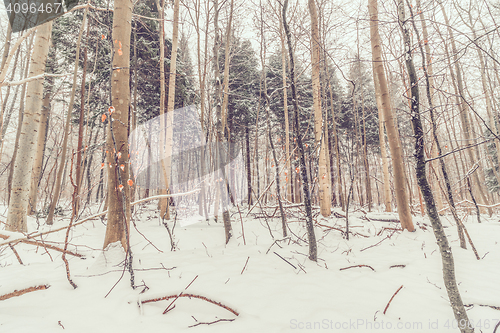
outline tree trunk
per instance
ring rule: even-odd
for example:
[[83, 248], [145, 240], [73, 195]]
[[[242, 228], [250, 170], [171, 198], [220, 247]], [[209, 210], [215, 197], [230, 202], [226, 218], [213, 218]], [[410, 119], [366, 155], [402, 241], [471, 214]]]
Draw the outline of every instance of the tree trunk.
[[216, 200], [216, 206], [221, 204], [223, 212], [223, 220], [225, 232], [225, 243], [227, 244], [232, 236], [232, 230], [229, 212], [228, 209], [228, 194], [224, 185], [226, 184], [227, 180], [224, 170], [224, 166], [221, 165], [222, 153], [221, 147], [224, 136], [224, 129], [222, 126], [222, 110], [221, 99], [222, 87], [219, 68], [219, 54], [220, 42], [218, 21], [219, 9], [220, 11], [218, 0], [214, 0], [214, 7], [215, 12], [214, 21], [215, 34], [214, 49], [214, 74], [216, 81], [215, 101], [216, 101], [217, 136], [216, 153], [216, 172], [221, 176], [216, 178], [223, 180], [218, 182], [217, 190], [219, 195], [219, 200]]
[[370, 18], [370, 26], [373, 67], [378, 79], [378, 86], [380, 90], [379, 94], [381, 99], [383, 116], [385, 122], [392, 159], [392, 164], [394, 172], [395, 189], [398, 215], [400, 219], [402, 228], [410, 231], [414, 231], [406, 187], [403, 156], [400, 139], [395, 123], [392, 111], [390, 105], [388, 87], [383, 65], [380, 37], [378, 29], [378, 17], [377, 4], [376, 0], [370, 0], [369, 4]]
[[373, 73], [375, 90], [379, 119], [379, 139], [381, 151], [382, 166], [383, 172], [383, 187], [385, 211], [388, 212], [392, 212], [392, 197], [390, 185], [390, 180], [388, 160], [385, 138], [385, 122], [383, 117], [381, 96], [380, 95], [379, 80], [373, 66]]
[[290, 152], [290, 136], [288, 106], [287, 86], [286, 67], [286, 58], [285, 37], [283, 33], [283, 26], [281, 20], [280, 25], [280, 38], [281, 42], [282, 64], [282, 75], [283, 97], [283, 103], [285, 122], [285, 158], [286, 162], [285, 173], [286, 199], [290, 202], [292, 201], [292, 179], [293, 174], [291, 173]]
[[105, 250], [108, 245], [119, 241], [129, 256], [126, 265], [131, 265], [129, 242], [130, 200], [128, 142], [127, 132], [128, 126], [130, 98], [130, 45], [132, 13], [132, 0], [116, 0], [114, 6], [112, 39], [113, 41], [113, 53], [111, 87], [112, 106], [108, 112], [108, 130], [106, 143], [108, 172], [108, 208], [106, 233], [103, 246]]
[[290, 29], [286, 20], [286, 12], [288, 4], [288, 0], [284, 0], [283, 7], [283, 13], [282, 15], [285, 32], [287, 39], [290, 64], [289, 68], [290, 72], [291, 89], [294, 112], [294, 126], [298, 149], [300, 168], [300, 172], [302, 180], [302, 185], [304, 197], [304, 203], [306, 215], [306, 223], [309, 245], [309, 259], [313, 261], [317, 261], [317, 246], [312, 217], [311, 196], [310, 198], [309, 184], [306, 167], [304, 148], [300, 131], [299, 120], [299, 109], [295, 84], [295, 62], [293, 52]]
[[49, 77], [46, 81], [46, 90], [43, 99], [43, 103], [41, 111], [39, 127], [37, 137], [37, 144], [33, 168], [29, 198], [29, 214], [33, 214], [36, 213], [38, 188], [42, 174], [42, 166], [48, 130], [48, 125], [50, 109], [50, 100], [52, 95], [53, 79]]
[[[85, 87], [87, 64], [87, 48], [85, 45], [83, 52], [83, 62], [81, 90], [81, 95], [79, 119], [77, 151], [76, 150], [77, 157], [75, 171], [75, 183], [76, 187], [74, 190], [73, 201], [73, 213], [76, 219], [80, 207], [80, 203], [81, 181], [83, 173], [82, 163], [83, 147], [83, 138], [84, 134], [83, 131], [84, 127], [85, 93]], [[88, 23], [87, 26], [87, 39], [89, 35]]]
[[328, 154], [327, 147], [323, 133], [323, 119], [321, 105], [320, 69], [320, 43], [319, 36], [318, 15], [316, 5], [314, 0], [308, 0], [309, 11], [311, 18], [311, 37], [312, 49], [311, 53], [312, 61], [312, 90], [313, 96], [315, 141], [316, 145], [320, 147], [319, 151], [318, 168], [318, 178], [319, 192], [320, 208], [321, 214], [325, 217], [329, 216], [331, 212], [330, 174], [327, 165], [326, 158]]
[[[22, 128], [23, 117], [25, 106], [25, 100], [27, 83], [23, 83], [21, 91], [21, 100], [19, 106], [18, 119], [18, 123], [15, 142], [13, 155], [11, 159], [11, 163], [9, 168], [8, 183], [8, 202], [10, 202], [11, 191], [12, 185], [12, 180], [14, 171], [15, 161], [17, 156], [20, 137], [21, 132]], [[29, 73], [30, 67], [30, 57], [29, 52], [26, 58], [26, 64], [24, 68], [23, 74], [22, 78], [27, 78]], [[10, 119], [7, 119], [2, 130], [2, 150], [3, 148], [3, 139], [5, 136]], [[33, 44], [34, 36], [31, 37], [29, 43], [28, 50], [30, 50]], [[13, 100], [11, 109], [13, 110], [15, 105], [15, 100]]]
[[[43, 83], [43, 79], [30, 81], [27, 88], [26, 107], [24, 113], [19, 145], [17, 149], [22, 152], [15, 160], [11, 193], [7, 219], [7, 230], [14, 231], [27, 232], [27, 214], [30, 185], [37, 136], [38, 126], [42, 105]], [[49, 47], [52, 28], [52, 23], [51, 21], [38, 26], [30, 68], [29, 76], [36, 76], [44, 73]]]
[[233, 10], [234, 0], [230, 0], [230, 7], [229, 18], [226, 29], [225, 53], [224, 74], [223, 82], [224, 82], [223, 94], [222, 115], [222, 127], [224, 133], [226, 131], [228, 110], [228, 104], [229, 82], [229, 72], [230, 62], [231, 34], [232, 24]]
[[470, 333], [474, 331], [468, 319], [458, 288], [455, 277], [453, 256], [438, 214], [432, 192], [427, 179], [425, 167], [424, 144], [424, 132], [421, 121], [419, 108], [420, 104], [419, 95], [418, 80], [412, 58], [412, 47], [409, 30], [406, 25], [404, 5], [403, 0], [399, 0], [398, 7], [398, 19], [402, 31], [405, 47], [405, 59], [411, 86], [411, 115], [412, 123], [415, 139], [415, 144], [416, 172], [417, 180], [426, 204], [427, 213], [431, 222], [436, 239], [441, 253], [443, 268], [443, 274], [444, 282], [456, 321], [460, 323], [459, 328], [462, 333]]
[[251, 170], [250, 149], [250, 134], [249, 136], [250, 129], [248, 123], [245, 128], [245, 137], [246, 159], [246, 163], [247, 181], [247, 185], [248, 197], [247, 202], [249, 206], [249, 208], [252, 204], [252, 187], [251, 180], [252, 182], [251, 174]]
[[[160, 138], [159, 142], [161, 162], [161, 171], [163, 176], [165, 188], [161, 190], [161, 194], [166, 194], [168, 189], [169, 174], [167, 172], [166, 159], [171, 157], [166, 155], [166, 150], [165, 146], [166, 140], [166, 133], [167, 127], [165, 113], [165, 63], [164, 59], [165, 53], [165, 47], [164, 26], [165, 22], [164, 18], [165, 14], [165, 8], [164, 8], [166, 0], [156, 0], [160, 20], [159, 29], [159, 40], [160, 46], [159, 50], [160, 64], [160, 108], [159, 112], [160, 116]], [[169, 207], [167, 198], [161, 198], [159, 201], [160, 216], [165, 219], [169, 219]]]

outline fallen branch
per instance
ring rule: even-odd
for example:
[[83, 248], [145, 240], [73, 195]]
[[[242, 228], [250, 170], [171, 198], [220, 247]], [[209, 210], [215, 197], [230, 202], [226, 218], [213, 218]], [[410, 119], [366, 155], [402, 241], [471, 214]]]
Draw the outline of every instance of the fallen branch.
[[295, 269], [297, 269], [297, 267], [295, 266], [287, 260], [277, 253], [273, 251], [273, 253], [279, 257], [290, 265]]
[[472, 306], [477, 305], [483, 307], [489, 307], [496, 310], [500, 310], [500, 306], [496, 306], [483, 304], [466, 304], [463, 306], [468, 307], [474, 307]]
[[346, 218], [346, 216], [337, 212], [333, 212], [334, 217], [339, 218]]
[[192, 294], [182, 294], [182, 293], [179, 295], [172, 295], [159, 298], [152, 299], [141, 301], [141, 304], [160, 301], [175, 298], [184, 297], [201, 299], [213, 304], [214, 304], [225, 309], [229, 311], [239, 317], [239, 313], [233, 309], [219, 302], [210, 299], [204, 296]]
[[[12, 245], [12, 243], [17, 242], [21, 242], [27, 244], [43, 247], [47, 249], [51, 249], [60, 252], [68, 254], [77, 257], [81, 258], [84, 256], [83, 255], [72, 252], [68, 250], [65, 250], [55, 246], [43, 243], [38, 241], [25, 239], [14, 239], [12, 241], [0, 244], [0, 246], [5, 245]], [[9, 237], [10, 236], [0, 234], [0, 238], [4, 239], [8, 239]], [[17, 254], [16, 257], [18, 256]]]
[[189, 328], [198, 326], [199, 325], [206, 324], [204, 325], [209, 325], [220, 322], [230, 322], [235, 320], [234, 318], [232, 319], [219, 319], [215, 321], [211, 322], [200, 322], [190, 326], [188, 326]]
[[403, 268], [407, 266], [403, 264], [396, 264], [398, 265], [393, 265], [388, 268], [394, 268], [398, 267]]
[[11, 244], [9, 244], [9, 246], [15, 255], [18, 261], [21, 265], [24, 265], [18, 253], [15, 249], [13, 245]]
[[14, 290], [14, 292], [0, 296], [0, 301], [3, 300], [5, 300], [14, 297], [20, 296], [27, 293], [39, 290], [44, 290], [49, 288], [51, 286], [47, 285], [41, 285], [39, 286], [31, 287], [20, 290]]
[[72, 251], [62, 249], [58, 247], [51, 245], [43, 243], [36, 241], [27, 240], [23, 240], [20, 242], [27, 244], [29, 244], [43, 247], [45, 248], [54, 250], [59, 252], [64, 253], [80, 258], [84, 258], [84, 256], [80, 254], [72, 252]]
[[[340, 231], [342, 234], [343, 236], [345, 233], [345, 231], [339, 228], [331, 226], [326, 225], [316, 222], [316, 224], [322, 227], [328, 228], [328, 229]], [[349, 231], [349, 233], [353, 235], [354, 236], [361, 236], [367, 238], [369, 238], [369, 236], [356, 232]], [[350, 228], [359, 227], [357, 226], [351, 226]]]
[[374, 218], [369, 218], [370, 221], [387, 222], [400, 223], [400, 220], [396, 219], [390, 219]]
[[248, 257], [242, 270], [240, 274], [241, 275], [242, 275], [246, 267], [250, 257]]
[[360, 264], [361, 265], [357, 265], [341, 268], [340, 271], [345, 270], [352, 268], [359, 267], [365, 267], [369, 268], [373, 271], [375, 271], [374, 268], [368, 265]]
[[386, 306], [383, 312], [383, 314], [386, 314], [386, 312], [390, 304], [395, 296], [403, 287], [403, 285], [401, 285], [398, 289], [393, 295]]

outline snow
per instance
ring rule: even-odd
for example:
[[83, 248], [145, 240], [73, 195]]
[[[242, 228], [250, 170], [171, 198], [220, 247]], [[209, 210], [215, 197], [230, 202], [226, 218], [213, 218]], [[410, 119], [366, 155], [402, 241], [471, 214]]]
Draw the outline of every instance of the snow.
[[[458, 332], [443, 283], [441, 259], [429, 221], [422, 217], [413, 217], [418, 230], [412, 233], [395, 231], [388, 228], [399, 228], [399, 223], [386, 221], [397, 218], [396, 213], [349, 213], [351, 231], [360, 235], [344, 240], [340, 231], [317, 226], [318, 263], [307, 260], [308, 246], [293, 236], [270, 247], [274, 243], [264, 220], [242, 211], [246, 245], [243, 240], [240, 217], [237, 211], [232, 213], [233, 239], [225, 247], [223, 224], [194, 218], [178, 221], [174, 231], [176, 250], [170, 252], [170, 239], [152, 204], [142, 206], [134, 214], [138, 230], [163, 252], [159, 252], [132, 227], [131, 238], [137, 289], [130, 288], [130, 275], [126, 270], [121, 279], [125, 254], [119, 244], [113, 244], [105, 251], [101, 250], [106, 226], [98, 219], [76, 226], [71, 233], [69, 249], [84, 255], [85, 260], [67, 255], [73, 280], [79, 287], [75, 290], [69, 285], [60, 253], [31, 245], [18, 243], [15, 247], [25, 265], [20, 265], [9, 246], [0, 247], [0, 295], [33, 286], [48, 284], [50, 288], [0, 301], [0, 332], [53, 332], [64, 329], [68, 332], [280, 332], [310, 331], [365, 332]], [[442, 219], [454, 255], [457, 280], [465, 304], [477, 304], [467, 312], [477, 331], [491, 332], [500, 317], [499, 311], [478, 304], [500, 306], [500, 266], [499, 219], [483, 217], [481, 225], [472, 215], [465, 224], [482, 259], [477, 261], [470, 247], [466, 250], [460, 249], [456, 229], [448, 216]], [[204, 300], [182, 297], [176, 300], [174, 309], [163, 315], [171, 300], [139, 305], [142, 300], [177, 294], [182, 292], [204, 296], [238, 311], [239, 316]], [[289, 225], [297, 236], [306, 239], [305, 223], [296, 208], [290, 208]], [[317, 219], [320, 224], [344, 229], [346, 219], [333, 217]], [[48, 234], [43, 241], [63, 248], [64, 231]], [[279, 218], [268, 220], [275, 239], [282, 239]], [[200, 322], [212, 322], [218, 319], [235, 319], [231, 321], [188, 327]], [[56, 221], [52, 229], [59, 228], [68, 223], [68, 218]], [[395, 295], [385, 315], [383, 311], [392, 296], [402, 284], [402, 289]], [[36, 221], [30, 218], [30, 231], [36, 230]], [[356, 265], [370, 265], [375, 271], [365, 267], [343, 268]], [[273, 252], [287, 259], [288, 264]], [[50, 230], [46, 225], [41, 230]], [[389, 268], [394, 265], [406, 266]]]

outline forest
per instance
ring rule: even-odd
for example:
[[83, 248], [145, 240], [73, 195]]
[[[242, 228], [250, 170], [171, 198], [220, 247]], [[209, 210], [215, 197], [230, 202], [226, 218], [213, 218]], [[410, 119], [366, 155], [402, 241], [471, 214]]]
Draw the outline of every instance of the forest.
[[297, 331], [500, 332], [500, 243], [500, 1], [494, 0], [358, 0], [349, 2], [321, 0], [5, 0], [0, 12], [0, 324], [1, 332], [108, 331], [292, 332]]

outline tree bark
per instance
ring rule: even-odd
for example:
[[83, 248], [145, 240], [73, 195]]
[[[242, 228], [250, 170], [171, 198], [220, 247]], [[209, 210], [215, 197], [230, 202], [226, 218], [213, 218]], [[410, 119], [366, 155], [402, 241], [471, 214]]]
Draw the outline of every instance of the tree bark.
[[284, 0], [283, 7], [283, 13], [282, 15], [285, 32], [287, 39], [290, 65], [289, 68], [291, 85], [292, 99], [294, 110], [294, 123], [295, 135], [297, 143], [299, 159], [299, 165], [302, 182], [302, 186], [304, 197], [304, 203], [306, 215], [306, 223], [309, 245], [309, 259], [313, 261], [317, 261], [317, 248], [316, 237], [314, 231], [314, 227], [312, 219], [312, 212], [310, 192], [305, 160], [304, 147], [302, 141], [302, 136], [300, 132], [299, 119], [299, 109], [295, 84], [295, 63], [292, 46], [291, 33], [286, 18], [286, 12], [288, 4], [288, 0]]
[[[80, 203], [81, 181], [83, 173], [82, 159], [83, 151], [83, 138], [84, 134], [83, 131], [84, 127], [85, 93], [85, 86], [87, 66], [87, 48], [85, 45], [83, 52], [83, 60], [82, 79], [81, 88], [79, 122], [78, 133], [77, 152], [76, 150], [77, 157], [75, 171], [75, 182], [76, 188], [74, 189], [73, 204], [73, 213], [76, 219], [80, 207]], [[89, 33], [88, 22], [87, 25], [87, 38], [89, 37]]]
[[[28, 84], [26, 100], [26, 108], [24, 112], [23, 121], [18, 150], [23, 152], [16, 159], [14, 167], [12, 186], [7, 219], [7, 230], [14, 231], [27, 232], [27, 214], [30, 185], [37, 136], [38, 126], [42, 105], [43, 83], [43, 79], [30, 81]], [[52, 22], [47, 22], [38, 27], [32, 57], [29, 76], [36, 76], [44, 73], [49, 47], [52, 28]]]
[[53, 78], [47, 78], [46, 90], [43, 99], [43, 103], [41, 111], [39, 127], [37, 137], [37, 143], [32, 176], [29, 197], [29, 214], [33, 214], [36, 213], [38, 188], [42, 174], [42, 166], [48, 130], [48, 126], [50, 109], [50, 100], [52, 96]]
[[225, 54], [224, 73], [224, 80], [223, 78], [224, 85], [223, 92], [222, 117], [222, 128], [224, 132], [226, 131], [228, 110], [229, 78], [230, 57], [231, 39], [231, 35], [233, 12], [234, 0], [230, 0], [230, 7], [229, 18], [228, 23], [226, 29]]
[[384, 203], [386, 212], [392, 212], [392, 197], [390, 185], [390, 179], [387, 153], [385, 137], [385, 122], [383, 117], [382, 108], [382, 103], [380, 93], [379, 83], [377, 75], [373, 66], [373, 72], [375, 91], [379, 120], [379, 139], [381, 151], [382, 166], [383, 174], [383, 183]]
[[222, 155], [221, 147], [224, 136], [224, 129], [222, 126], [222, 107], [221, 102], [222, 85], [220, 77], [219, 62], [219, 54], [220, 42], [218, 21], [219, 9], [220, 11], [218, 0], [214, 0], [214, 7], [215, 12], [214, 21], [215, 36], [214, 47], [214, 74], [216, 82], [215, 90], [217, 129], [216, 138], [217, 136], [216, 153], [216, 173], [218, 173], [217, 179], [219, 179], [217, 189], [218, 196], [219, 200], [216, 200], [216, 210], [218, 205], [222, 206], [223, 214], [223, 220], [225, 232], [225, 243], [227, 244], [232, 236], [232, 230], [229, 212], [228, 209], [228, 194], [226, 190], [226, 186], [227, 178], [224, 171], [225, 167], [221, 165]]
[[126, 264], [131, 265], [129, 242], [130, 201], [128, 139], [127, 132], [128, 126], [130, 99], [130, 50], [132, 11], [133, 4], [131, 0], [116, 0], [114, 6], [112, 39], [113, 41], [113, 52], [111, 86], [112, 105], [108, 112], [107, 141], [106, 139], [108, 179], [108, 204], [107, 225], [103, 248], [106, 249], [109, 244], [119, 241], [129, 256]]
[[[161, 166], [161, 170], [164, 180], [165, 188], [160, 191], [163, 194], [167, 194], [169, 177], [166, 164], [167, 163], [166, 159], [171, 157], [166, 155], [166, 150], [165, 146], [166, 140], [166, 133], [167, 127], [165, 113], [165, 60], [165, 45], [164, 28], [165, 22], [164, 18], [165, 14], [165, 8], [164, 8], [166, 0], [156, 0], [160, 20], [159, 29], [159, 40], [160, 46], [159, 50], [160, 64], [160, 108], [159, 112], [160, 116], [160, 138], [159, 142], [160, 148]], [[160, 215], [162, 219], [169, 219], [169, 203], [167, 198], [160, 198], [159, 203]]]
[[283, 105], [285, 121], [285, 157], [286, 163], [285, 174], [286, 196], [287, 199], [290, 203], [292, 200], [292, 182], [293, 174], [291, 173], [290, 152], [290, 132], [289, 123], [288, 102], [287, 89], [286, 62], [286, 58], [285, 37], [283, 31], [283, 24], [281, 20], [280, 25], [280, 39], [281, 43], [282, 63], [282, 75], [283, 97]]
[[320, 69], [320, 43], [319, 32], [318, 15], [315, 0], [308, 0], [308, 6], [311, 19], [311, 40], [312, 48], [311, 52], [312, 64], [312, 85], [313, 101], [314, 115], [315, 143], [319, 148], [318, 171], [318, 177], [320, 208], [321, 214], [325, 217], [329, 216], [331, 213], [330, 173], [327, 167], [327, 163], [326, 159], [328, 152], [323, 130], [323, 119], [321, 105]]
[[406, 188], [403, 157], [400, 139], [396, 126], [390, 104], [388, 87], [383, 65], [380, 37], [378, 29], [378, 17], [377, 4], [376, 0], [369, 0], [370, 26], [373, 67], [378, 79], [378, 86], [380, 90], [379, 94], [382, 102], [382, 107], [383, 117], [385, 122], [392, 159], [392, 163], [394, 174], [395, 189], [398, 215], [400, 219], [402, 228], [411, 231], [415, 230], [413, 225]]

